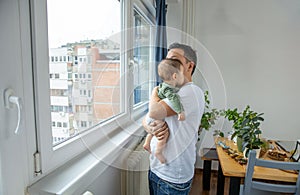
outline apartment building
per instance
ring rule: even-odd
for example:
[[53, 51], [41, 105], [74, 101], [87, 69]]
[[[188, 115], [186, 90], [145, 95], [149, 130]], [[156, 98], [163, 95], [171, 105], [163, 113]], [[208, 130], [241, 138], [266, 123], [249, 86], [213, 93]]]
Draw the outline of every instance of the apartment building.
[[118, 78], [120, 78], [120, 50], [118, 44], [108, 40], [86, 40], [79, 43], [70, 43], [59, 48], [50, 48], [49, 53], [50, 95], [51, 107], [51, 118], [52, 126], [53, 146], [71, 137], [120, 112], [120, 82]]

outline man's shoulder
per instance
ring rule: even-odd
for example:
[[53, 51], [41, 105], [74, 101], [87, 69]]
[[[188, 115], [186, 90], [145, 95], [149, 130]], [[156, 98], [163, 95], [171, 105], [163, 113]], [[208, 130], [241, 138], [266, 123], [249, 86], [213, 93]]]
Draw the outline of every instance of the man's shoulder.
[[203, 91], [200, 87], [195, 84], [191, 82], [192, 83], [188, 83], [182, 87], [180, 91], [183, 93], [193, 92], [194, 93], [198, 93], [199, 95], [202, 94], [204, 95]]

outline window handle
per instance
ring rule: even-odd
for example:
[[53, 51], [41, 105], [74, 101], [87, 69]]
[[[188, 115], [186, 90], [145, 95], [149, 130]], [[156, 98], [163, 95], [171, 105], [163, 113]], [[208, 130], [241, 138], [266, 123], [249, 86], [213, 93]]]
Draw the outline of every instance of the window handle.
[[11, 89], [9, 88], [4, 91], [4, 103], [6, 108], [9, 109], [13, 109], [15, 104], [16, 108], [17, 107], [18, 116], [17, 125], [14, 132], [16, 134], [20, 133], [19, 132], [21, 121], [21, 114], [22, 110], [21, 99], [20, 97], [14, 96], [14, 91]]

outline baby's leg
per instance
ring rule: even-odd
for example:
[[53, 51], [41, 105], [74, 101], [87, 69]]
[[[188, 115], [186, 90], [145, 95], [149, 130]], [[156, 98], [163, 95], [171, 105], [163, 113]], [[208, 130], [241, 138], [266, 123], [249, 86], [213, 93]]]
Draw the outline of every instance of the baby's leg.
[[145, 144], [144, 142], [143, 148], [149, 152], [150, 154], [151, 152], [150, 143], [153, 136], [152, 134], [148, 133], [145, 139]]
[[155, 155], [162, 164], [166, 163], [166, 160], [162, 153], [166, 143], [167, 143], [167, 141], [169, 134], [167, 134], [162, 140], [158, 140], [157, 145], [156, 152], [155, 150]]

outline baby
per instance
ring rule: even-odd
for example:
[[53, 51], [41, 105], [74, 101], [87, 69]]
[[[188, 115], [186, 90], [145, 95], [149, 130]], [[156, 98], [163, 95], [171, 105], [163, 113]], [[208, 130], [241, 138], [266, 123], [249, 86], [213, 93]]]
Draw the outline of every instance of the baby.
[[[184, 68], [180, 61], [176, 59], [164, 59], [159, 63], [158, 68], [158, 74], [163, 81], [158, 88], [158, 96], [161, 100], [167, 98], [171, 104], [173, 109], [178, 115], [178, 120], [185, 120], [185, 116], [183, 107], [180, 101], [180, 97], [177, 93], [179, 89], [184, 83], [184, 73], [183, 75]], [[168, 137], [167, 135], [163, 140], [158, 140], [155, 155], [161, 163], [165, 163], [166, 161], [165, 157], [163, 156], [162, 151], [167, 141]], [[145, 142], [143, 146], [145, 150], [149, 151], [151, 154], [150, 143], [153, 135], [149, 133], [146, 138]], [[155, 120], [147, 116], [147, 123], [149, 124]]]

